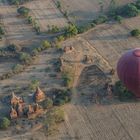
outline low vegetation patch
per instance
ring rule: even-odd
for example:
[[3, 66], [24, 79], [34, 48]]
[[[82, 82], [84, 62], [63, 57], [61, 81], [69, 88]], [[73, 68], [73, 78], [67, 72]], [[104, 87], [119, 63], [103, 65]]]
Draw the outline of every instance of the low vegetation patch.
[[131, 92], [125, 87], [121, 81], [117, 81], [119, 82], [116, 82], [115, 87], [116, 94], [119, 98], [121, 101], [135, 100], [134, 99], [134, 94]]
[[17, 12], [21, 15], [27, 17], [30, 11], [30, 9], [23, 6], [21, 6], [21, 7], [17, 9]]
[[65, 90], [62, 90], [56, 89], [53, 94], [54, 98], [53, 99], [53, 104], [58, 106], [63, 105], [71, 101], [71, 95], [72, 95], [70, 90], [69, 89]]
[[58, 124], [59, 124], [65, 120], [64, 111], [61, 109], [57, 107], [52, 109], [48, 112], [47, 111], [45, 122], [44, 120], [44, 125], [46, 129], [47, 133], [47, 135], [50, 135], [55, 132], [58, 128]]
[[135, 29], [130, 32], [131, 36], [138, 37], [140, 34], [140, 30], [139, 29]]
[[8, 118], [4, 117], [0, 119], [0, 129], [7, 129], [10, 125], [10, 120]]

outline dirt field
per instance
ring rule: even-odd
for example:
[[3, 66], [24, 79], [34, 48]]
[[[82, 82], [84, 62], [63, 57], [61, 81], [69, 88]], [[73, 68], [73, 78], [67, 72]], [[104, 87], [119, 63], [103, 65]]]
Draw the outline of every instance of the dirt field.
[[55, 5], [52, 0], [36, 0], [25, 4], [30, 10], [31, 8], [31, 13], [32, 17], [36, 19], [38, 22], [40, 26], [42, 32], [43, 30], [44, 32], [48, 30], [48, 25], [50, 26], [54, 25], [61, 28], [67, 26], [67, 21], [63, 16], [60, 11], [59, 11]]
[[[85, 0], [87, 1], [83, 0], [58, 0], [60, 1], [62, 5], [62, 9], [64, 9], [64, 11], [67, 11], [72, 22], [76, 23], [80, 25], [84, 24], [90, 21], [91, 21], [101, 14], [102, 14], [101, 9], [101, 5], [99, 0]], [[109, 9], [110, 1], [112, 0], [102, 0], [103, 9], [103, 13], [107, 11]], [[122, 5], [130, 2], [134, 2], [136, 0], [116, 0], [117, 5]]]
[[[130, 31], [135, 28], [140, 28], [140, 16], [133, 18], [124, 20], [122, 24], [112, 23], [107, 23], [96, 27], [96, 28], [76, 37], [63, 42], [62, 47], [73, 46], [74, 50], [72, 52], [61, 54], [54, 47], [40, 54], [35, 62], [22, 73], [15, 76], [7, 80], [0, 81], [0, 97], [8, 95], [14, 90], [17, 94], [19, 88], [27, 87], [33, 79], [39, 80], [41, 87], [46, 93], [53, 88], [63, 88], [61, 76], [56, 70], [56, 62], [60, 56], [64, 61], [63, 65], [74, 70], [75, 78], [72, 101], [64, 107], [66, 120], [59, 129], [59, 132], [51, 136], [47, 137], [44, 131], [32, 132], [25, 133], [24, 135], [12, 135], [14, 131], [0, 131], [0, 139], [3, 140], [139, 140], [140, 138], [140, 121], [139, 117], [140, 113], [139, 110], [140, 104], [139, 102], [131, 103], [123, 103], [118, 100], [119, 99], [106, 97], [96, 100], [96, 94], [102, 95], [107, 93], [103, 86], [108, 82], [114, 83], [118, 79], [116, 75], [110, 77], [109, 73], [112, 68], [116, 69], [117, 61], [124, 52], [130, 49], [139, 47], [140, 39], [130, 37]], [[47, 37], [40, 36], [38, 37], [33, 30], [25, 21], [25, 19], [17, 17], [16, 8], [15, 6], [9, 6], [6, 1], [5, 3], [0, 5], [0, 11], [4, 25], [5, 25], [6, 35], [0, 45], [3, 46], [7, 44], [15, 42], [23, 46], [27, 46], [28, 47], [40, 44], [40, 41]], [[67, 25], [67, 20], [63, 18], [59, 10], [55, 6], [53, 2], [49, 0], [41, 0], [41, 2], [38, 0], [24, 4], [32, 8], [32, 14], [38, 21], [41, 27], [41, 30], [47, 30], [47, 25], [57, 25], [62, 27]], [[100, 9], [98, 2], [89, 0], [85, 1], [73, 0], [62, 0], [62, 4], [63, 8], [67, 8], [70, 14], [71, 20], [75, 21], [82, 24], [94, 18], [99, 13]], [[1, 74], [10, 69], [17, 62], [13, 59], [7, 60], [0, 60]], [[18, 94], [26, 96], [30, 96], [32, 93], [26, 91]], [[129, 1], [122, 0], [120, 4], [123, 4]], [[105, 10], [108, 6], [108, 3], [105, 4]], [[89, 57], [87, 61], [85, 57]]]
[[[65, 107], [66, 115], [66, 121], [63, 126], [60, 130], [59, 134], [48, 140], [60, 139], [61, 140], [78, 140], [76, 139], [85, 140], [116, 140], [120, 139], [125, 140], [139, 140], [139, 136], [140, 137], [138, 124], [140, 124], [140, 122], [138, 118], [139, 114], [139, 108], [140, 104], [139, 102], [133, 103], [123, 103], [118, 100], [114, 99], [102, 98], [99, 103], [95, 104], [95, 98], [94, 93], [104, 93], [103, 89], [103, 85], [106, 83], [107, 77], [109, 78], [107, 71], [111, 68], [116, 68], [117, 61], [122, 54], [129, 49], [133, 48], [137, 48], [139, 45], [139, 38], [134, 38], [130, 37], [129, 33], [132, 29], [136, 27], [140, 27], [136, 21], [138, 21], [140, 17], [136, 17], [125, 21], [121, 24], [106, 24], [99, 26], [91, 31], [78, 37], [73, 40], [68, 41], [63, 44], [65, 46], [66, 44], [74, 47], [77, 52], [82, 52], [86, 55], [85, 51], [80, 51], [81, 48], [86, 50], [90, 49], [89, 54], [98, 57], [99, 60], [101, 55], [108, 63], [100, 63], [100, 69], [98, 69], [92, 64], [99, 66], [93, 61], [89, 66], [85, 65], [81, 59], [76, 64], [72, 61], [74, 56], [73, 57], [73, 52], [63, 55], [63, 59], [67, 60], [63, 65], [69, 65], [73, 62], [73, 66], [78, 65], [81, 75], [76, 87], [73, 91], [73, 99], [71, 103]], [[112, 77], [115, 82], [117, 79], [116, 75]], [[92, 48], [95, 49], [93, 55]], [[80, 55], [81, 53], [78, 54], [83, 58], [84, 55]], [[89, 44], [90, 48], [88, 47], [87, 43]], [[104, 67], [106, 71], [102, 69]], [[69, 56], [72, 55], [72, 57]]]

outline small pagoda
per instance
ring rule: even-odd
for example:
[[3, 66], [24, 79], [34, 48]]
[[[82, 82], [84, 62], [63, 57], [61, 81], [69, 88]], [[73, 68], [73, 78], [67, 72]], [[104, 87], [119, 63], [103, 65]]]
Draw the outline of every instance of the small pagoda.
[[24, 103], [23, 99], [21, 97], [17, 97], [14, 93], [13, 91], [12, 93], [10, 101], [10, 104], [14, 106], [18, 104], [20, 104]]
[[35, 92], [33, 96], [35, 102], [40, 102], [44, 100], [45, 100], [45, 93], [38, 87], [37, 87]]
[[11, 106], [10, 115], [11, 120], [12, 119], [16, 119], [18, 116], [17, 111], [12, 107]]

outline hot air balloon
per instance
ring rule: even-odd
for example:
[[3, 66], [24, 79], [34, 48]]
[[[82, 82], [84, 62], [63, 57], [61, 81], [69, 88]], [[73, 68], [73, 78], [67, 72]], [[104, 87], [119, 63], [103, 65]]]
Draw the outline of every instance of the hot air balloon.
[[140, 48], [136, 48], [138, 49], [134, 49], [127, 52], [122, 56], [118, 62], [117, 67], [117, 73], [119, 78], [122, 82], [127, 88], [128, 89], [132, 92], [133, 92], [136, 97], [140, 98]]

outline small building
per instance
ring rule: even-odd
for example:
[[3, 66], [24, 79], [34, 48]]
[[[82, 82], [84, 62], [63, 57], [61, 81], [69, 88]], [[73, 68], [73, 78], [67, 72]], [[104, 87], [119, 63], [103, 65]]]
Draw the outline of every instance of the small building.
[[36, 89], [36, 92], [35, 92], [33, 97], [35, 101], [36, 102], [40, 102], [44, 100], [45, 100], [45, 94], [38, 86]]

